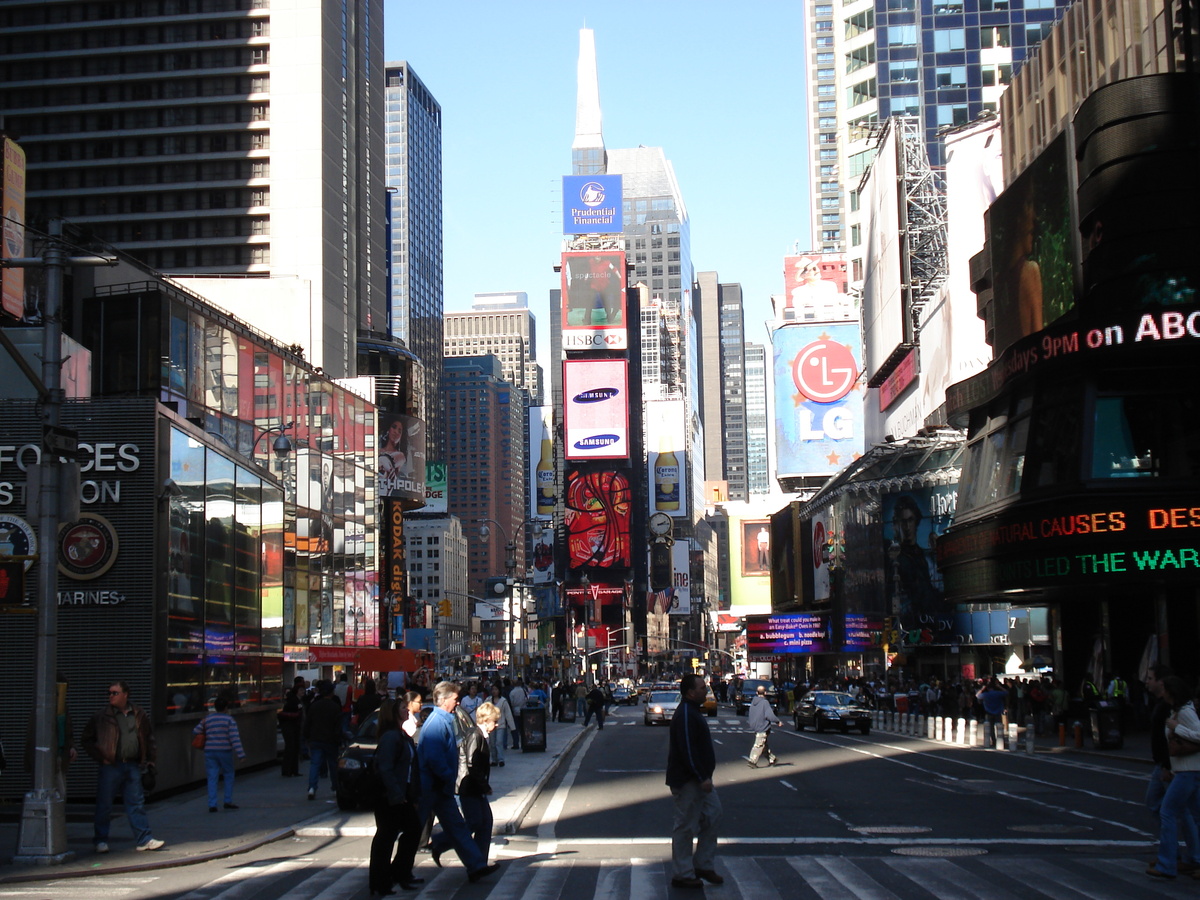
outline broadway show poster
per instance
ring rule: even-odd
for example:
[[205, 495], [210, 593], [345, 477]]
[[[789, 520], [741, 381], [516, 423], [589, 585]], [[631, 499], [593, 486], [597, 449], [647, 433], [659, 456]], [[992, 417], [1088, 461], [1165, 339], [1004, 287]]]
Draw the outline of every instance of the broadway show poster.
[[941, 574], [936, 565], [936, 540], [949, 528], [954, 512], [957, 492], [954, 487], [929, 487], [883, 496], [883, 541], [888, 575], [886, 582], [893, 613], [899, 617], [902, 628], [910, 637], [908, 643], [940, 643], [953, 627], [953, 606], [946, 601]]
[[575, 569], [589, 567], [605, 568], [628, 567], [631, 563], [630, 539], [631, 497], [630, 481], [624, 473], [611, 471], [583, 472], [575, 470], [568, 473], [567, 480], [565, 524], [568, 535], [568, 567]]

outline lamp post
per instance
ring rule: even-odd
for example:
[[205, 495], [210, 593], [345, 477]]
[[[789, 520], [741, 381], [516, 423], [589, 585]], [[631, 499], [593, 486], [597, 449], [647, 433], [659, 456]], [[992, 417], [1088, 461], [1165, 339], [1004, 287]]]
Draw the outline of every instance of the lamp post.
[[[496, 520], [485, 516], [474, 520], [479, 526], [480, 536], [486, 539], [489, 533], [488, 527], [489, 523], [497, 527], [505, 539], [505, 572], [511, 592], [510, 605], [516, 593], [516, 581], [514, 576], [516, 568], [516, 544], [506, 527]], [[516, 672], [514, 626], [514, 616], [510, 615], [508, 620], [509, 636], [509, 678], [515, 680]], [[524, 598], [522, 594], [520, 610], [520, 630], [524, 642]], [[527, 520], [521, 521], [516, 533], [519, 538], [523, 529], [532, 522], [542, 524], [540, 520]]]

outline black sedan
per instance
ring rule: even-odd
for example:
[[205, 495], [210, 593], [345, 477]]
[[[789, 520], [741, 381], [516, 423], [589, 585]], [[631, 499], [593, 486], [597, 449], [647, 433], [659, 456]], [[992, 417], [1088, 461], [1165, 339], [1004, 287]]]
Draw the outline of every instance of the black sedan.
[[732, 696], [736, 715], [747, 715], [749, 707], [755, 696], [759, 685], [764, 688], [766, 698], [774, 709], [778, 704], [778, 692], [775, 686], [771, 681], [763, 679], [744, 679]]
[[794, 723], [797, 731], [801, 731], [807, 726], [813, 726], [818, 733], [831, 729], [838, 729], [844, 733], [856, 728], [863, 734], [869, 734], [871, 726], [871, 712], [847, 693], [830, 691], [817, 691], [808, 693], [801, 699], [794, 712]]
[[[335, 795], [338, 807], [344, 810], [353, 810], [361, 806], [371, 806], [375, 800], [376, 786], [368, 776], [378, 743], [378, 711], [374, 711], [359, 724], [352, 739], [340, 752], [336, 765]], [[422, 706], [420, 722], [424, 722], [434, 706], [428, 703]]]

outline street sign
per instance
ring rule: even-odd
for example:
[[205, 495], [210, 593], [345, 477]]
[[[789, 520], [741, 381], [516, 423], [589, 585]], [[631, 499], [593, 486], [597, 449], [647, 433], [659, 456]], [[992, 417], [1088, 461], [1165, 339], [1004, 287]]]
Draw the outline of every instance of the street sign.
[[61, 457], [71, 459], [76, 457], [78, 450], [78, 430], [45, 424], [43, 428], [42, 445], [44, 452], [51, 456]]

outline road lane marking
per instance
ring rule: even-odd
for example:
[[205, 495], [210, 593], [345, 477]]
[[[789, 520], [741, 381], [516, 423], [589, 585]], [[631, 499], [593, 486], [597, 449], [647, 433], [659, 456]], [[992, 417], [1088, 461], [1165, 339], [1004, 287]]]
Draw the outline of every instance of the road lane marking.
[[582, 744], [577, 748], [573, 759], [563, 780], [556, 790], [544, 813], [538, 828], [538, 852], [552, 854], [556, 852], [555, 825], [565, 805], [570, 790], [573, 785], [585, 756], [598, 731], [589, 731]]

